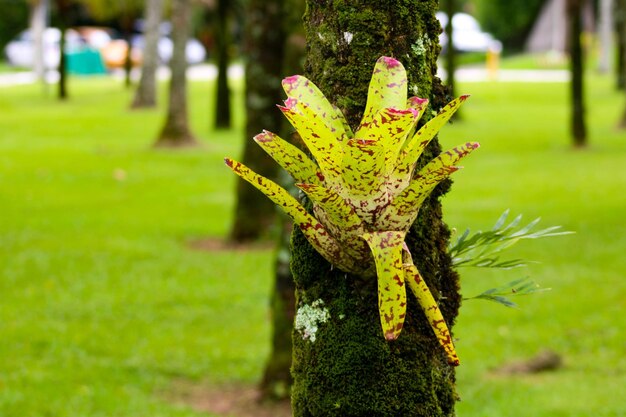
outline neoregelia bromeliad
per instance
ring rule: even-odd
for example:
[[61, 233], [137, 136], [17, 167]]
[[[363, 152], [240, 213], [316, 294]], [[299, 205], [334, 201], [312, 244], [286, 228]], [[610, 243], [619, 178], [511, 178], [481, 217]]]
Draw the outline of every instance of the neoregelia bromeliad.
[[365, 276], [377, 276], [379, 312], [384, 336], [389, 340], [397, 339], [402, 329], [406, 311], [406, 282], [415, 295], [450, 363], [455, 365], [459, 363], [447, 325], [436, 302], [413, 262], [405, 242], [405, 235], [417, 216], [419, 208], [435, 186], [458, 169], [456, 164], [480, 145], [474, 142], [465, 143], [441, 154], [415, 174], [416, 162], [426, 146], [468, 96], [458, 97], [415, 133], [415, 128], [429, 101], [416, 97], [407, 98], [407, 75], [402, 63], [392, 58], [382, 56], [376, 63], [370, 84], [364, 116], [357, 130], [353, 133], [339, 109], [332, 105], [310, 80], [298, 75], [284, 79], [282, 84], [288, 98], [280, 108], [299, 134], [316, 162], [299, 149], [270, 132], [265, 131], [253, 138], [265, 151], [293, 176], [299, 188], [305, 192], [313, 203], [313, 215], [285, 190], [273, 182], [255, 173], [239, 162], [226, 158], [225, 162], [233, 171], [265, 194], [291, 216], [315, 249], [329, 262], [345, 272]]

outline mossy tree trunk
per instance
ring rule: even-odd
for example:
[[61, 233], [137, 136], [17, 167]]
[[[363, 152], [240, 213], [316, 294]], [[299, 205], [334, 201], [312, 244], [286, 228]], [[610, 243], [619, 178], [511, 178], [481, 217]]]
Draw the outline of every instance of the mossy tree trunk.
[[131, 107], [134, 108], [150, 108], [156, 106], [156, 73], [159, 61], [158, 52], [158, 43], [160, 34], [159, 25], [160, 27], [163, 11], [163, 0], [145, 0], [145, 25], [144, 29], [145, 37], [145, 45], [143, 51], [143, 58], [139, 83]]
[[229, 4], [230, 0], [218, 0], [214, 23], [215, 27], [215, 57], [218, 70], [216, 96], [216, 104], [215, 127], [219, 129], [226, 129], [231, 127], [231, 109], [230, 92], [228, 84], [229, 49], [231, 46], [230, 42], [229, 17]]
[[586, 145], [587, 139], [587, 135], [585, 119], [584, 84], [584, 67], [583, 50], [581, 42], [582, 30], [582, 12], [584, 0], [567, 0], [567, 7], [569, 42], [570, 58], [571, 83], [570, 87], [571, 95], [571, 134], [575, 147], [582, 147]]
[[[258, 146], [251, 139], [264, 130], [279, 132], [284, 118], [275, 106], [282, 101], [283, 92], [281, 88], [282, 66], [284, 55], [285, 34], [283, 25], [284, 9], [284, 0], [249, 0], [246, 13], [245, 47], [246, 51], [246, 68], [245, 72], [246, 92], [246, 115], [245, 142], [242, 162], [261, 175], [275, 179], [278, 172], [278, 165]], [[230, 235], [231, 239], [238, 242], [255, 240], [267, 234], [275, 219], [276, 210], [274, 204], [240, 179], [237, 184], [237, 198], [234, 223]]]
[[187, 107], [187, 83], [186, 74], [187, 64], [185, 52], [191, 20], [191, 0], [172, 0], [171, 4], [172, 10], [171, 14], [172, 26], [173, 52], [170, 63], [171, 75], [169, 90], [168, 110], [165, 123], [156, 142], [156, 146], [171, 147], [195, 146], [197, 142], [191, 132], [189, 127]]
[[[383, 336], [379, 318], [376, 280], [343, 273], [330, 265], [310, 245], [297, 229], [292, 238], [292, 271], [296, 283], [298, 307], [326, 309], [329, 314], [317, 325], [316, 340], [303, 339], [297, 325], [293, 335], [293, 385], [292, 404], [295, 417], [318, 417], [322, 416], [425, 417], [453, 416], [456, 399], [455, 375], [415, 299], [408, 296], [407, 316], [402, 333], [396, 341], [388, 342]], [[340, 0], [308, 1], [305, 22], [308, 44], [306, 74], [344, 113], [353, 129], [357, 126], [364, 110], [368, 86], [374, 64], [381, 55], [391, 56], [400, 60], [407, 69], [410, 93], [429, 98], [432, 110], [439, 110], [447, 100], [445, 90], [435, 75], [440, 26], [435, 16], [438, 6], [435, 0], [392, 0], [385, 2], [362, 0], [347, 2]], [[450, 232], [443, 222], [439, 197], [450, 187], [448, 181], [437, 188], [422, 208], [406, 239], [416, 265], [436, 298], [449, 326], [454, 323], [460, 303], [458, 279], [446, 250]], [[421, 165], [441, 151], [435, 140], [426, 150]]]

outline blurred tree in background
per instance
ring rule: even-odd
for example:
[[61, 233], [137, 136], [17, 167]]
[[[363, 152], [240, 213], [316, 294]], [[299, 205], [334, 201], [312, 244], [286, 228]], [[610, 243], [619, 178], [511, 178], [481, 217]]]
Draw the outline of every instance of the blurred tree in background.
[[215, 44], [215, 61], [218, 68], [216, 99], [215, 127], [219, 129], [231, 127], [231, 108], [230, 92], [228, 84], [228, 68], [230, 60], [231, 39], [230, 34], [230, 16], [234, 1], [229, 0], [217, 0], [217, 9], [213, 20]]
[[[286, 38], [284, 24], [285, 11], [284, 6], [285, 0], [247, 0], [244, 46], [246, 58], [245, 82], [246, 86], [246, 120], [245, 138], [242, 162], [261, 175], [275, 179], [278, 173], [278, 165], [258, 146], [252, 141], [253, 137], [265, 130], [279, 133], [283, 122], [283, 115], [276, 109], [276, 104], [280, 103], [283, 95], [281, 85], [285, 43]], [[237, 183], [237, 194], [234, 223], [230, 235], [231, 240], [239, 242], [255, 240], [267, 235], [270, 228], [274, 223], [276, 210], [273, 203], [240, 179]]]
[[572, 138], [575, 146], [582, 147], [586, 145], [587, 139], [587, 132], [585, 120], [584, 77], [584, 53], [582, 45], [583, 22], [582, 13], [585, 0], [567, 0], [566, 6], [568, 26], [571, 80], [570, 88], [571, 100], [571, 124], [570, 126]]
[[131, 107], [134, 108], [156, 107], [156, 73], [159, 62], [158, 51], [158, 44], [160, 32], [159, 29], [161, 23], [163, 12], [163, 0], [145, 0], [144, 15], [145, 16], [144, 27], [145, 42], [142, 55], [141, 75]]
[[24, 30], [29, 18], [29, 2], [22, 0], [0, 0], [0, 8], [2, 11], [2, 24], [0, 24], [0, 50], [4, 50], [5, 45], [10, 41], [23, 30]]
[[197, 142], [190, 129], [187, 108], [187, 84], [186, 71], [187, 67], [186, 52], [186, 46], [191, 28], [191, 0], [172, 0], [172, 9], [171, 13], [172, 27], [173, 52], [170, 62], [171, 78], [169, 86], [169, 92], [168, 109], [165, 123], [154, 146], [177, 147], [196, 146]]
[[477, 16], [484, 30], [491, 33], [502, 42], [506, 50], [511, 51], [521, 51], [525, 41], [538, 15], [545, 0], [474, 0]]
[[[270, 302], [271, 307], [272, 329], [271, 351], [265, 367], [260, 385], [261, 399], [272, 400], [283, 400], [289, 398], [293, 381], [291, 374], [292, 352], [292, 342], [291, 337], [293, 329], [295, 313], [295, 285], [290, 267], [291, 255], [290, 244], [293, 222], [280, 209], [277, 216], [278, 230], [278, 244], [275, 261], [274, 285]], [[283, 22], [286, 34], [282, 76], [288, 76], [302, 73], [305, 50], [306, 44], [302, 19], [305, 7], [304, 0], [284, 0], [286, 12]], [[291, 125], [283, 117], [281, 132], [282, 137], [306, 152], [305, 146]], [[292, 191], [292, 195], [297, 196], [298, 192], [290, 175], [281, 170], [279, 174], [279, 181], [284, 188]]]

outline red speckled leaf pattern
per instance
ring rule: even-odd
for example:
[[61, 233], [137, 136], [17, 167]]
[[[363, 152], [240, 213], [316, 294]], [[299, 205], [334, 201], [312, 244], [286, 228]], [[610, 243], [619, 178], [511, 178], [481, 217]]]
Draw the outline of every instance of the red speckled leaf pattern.
[[407, 98], [407, 78], [403, 65], [393, 58], [381, 57], [376, 64], [369, 87], [367, 103], [359, 129], [353, 134], [340, 110], [329, 102], [311, 81], [301, 76], [288, 77], [282, 82], [288, 98], [280, 108], [302, 138], [312, 155], [312, 159], [303, 152], [271, 132], [265, 131], [253, 138], [263, 149], [294, 177], [299, 186], [313, 202], [313, 215], [309, 214], [289, 193], [271, 181], [255, 173], [236, 161], [226, 159], [227, 165], [237, 174], [260, 190], [292, 217], [312, 245], [323, 257], [343, 271], [365, 277], [377, 275], [379, 313], [384, 336], [389, 340], [397, 339], [402, 329], [406, 312], [406, 282], [412, 288], [451, 364], [456, 365], [458, 361], [448, 328], [436, 302], [412, 261], [404, 242], [405, 235], [416, 218], [420, 207], [436, 185], [459, 169], [454, 165], [479, 146], [475, 142], [469, 142], [441, 154], [430, 162], [418, 173], [414, 174], [416, 162], [426, 146], [468, 96], [459, 97], [443, 108], [441, 112], [414, 134], [418, 120], [428, 110], [428, 100], [417, 97]]
[[400, 62], [393, 58], [387, 57], [380, 57], [376, 63], [369, 86], [366, 106], [359, 130], [368, 126], [380, 110], [384, 108], [394, 108], [401, 109], [406, 108], [407, 96], [407, 85], [408, 81], [404, 67]]
[[396, 340], [402, 329], [406, 313], [406, 291], [402, 258], [402, 254], [405, 232], [399, 231], [370, 232], [362, 235], [368, 244], [374, 257], [378, 279], [378, 298], [380, 318], [384, 336], [388, 340]]
[[345, 142], [348, 138], [352, 136], [349, 128], [342, 113], [336, 107], [331, 104], [315, 84], [302, 75], [295, 75], [285, 78], [282, 82], [282, 86], [288, 97], [296, 99], [297, 101], [305, 104], [323, 120], [331, 131], [335, 134], [338, 140]]
[[264, 131], [253, 138], [255, 142], [262, 148], [292, 176], [296, 182], [315, 184], [322, 184], [324, 177], [315, 164], [306, 154], [296, 147], [273, 133], [268, 131]]
[[294, 221], [301, 229], [314, 248], [323, 256], [328, 260], [341, 268], [354, 268], [352, 261], [345, 255], [336, 241], [333, 237], [329, 235], [321, 223], [311, 215], [300, 205], [298, 201], [285, 190], [272, 181], [253, 172], [246, 166], [227, 157], [224, 162], [239, 176], [250, 183], [283, 209]]
[[449, 364], [456, 366], [460, 364], [452, 339], [451, 335], [445, 320], [432, 294], [412, 261], [409, 263], [404, 263], [404, 269], [405, 279], [413, 293], [416, 297], [420, 306], [424, 312], [431, 327], [440, 344], [446, 353]]
[[469, 96], [465, 95], [454, 100], [447, 105], [432, 119], [418, 130], [418, 131], [406, 144], [399, 156], [397, 165], [388, 182], [388, 188], [391, 193], [395, 195], [402, 191], [408, 185], [413, 173], [415, 165], [419, 157], [425, 148], [435, 136], [438, 132], [448, 121]]
[[323, 120], [306, 105], [295, 100], [290, 99], [286, 101], [286, 107], [279, 107], [293, 126], [298, 132], [319, 165], [322, 172], [325, 178], [325, 183], [338, 191], [342, 186], [340, 168], [336, 161], [341, 161], [343, 152], [341, 144], [334, 135], [328, 126], [326, 126]]
[[384, 209], [379, 221], [382, 228], [395, 226], [402, 230], [409, 227], [417, 217], [418, 209], [434, 188], [434, 187], [459, 169], [455, 165], [463, 158], [479, 147], [479, 144], [475, 142], [469, 142], [442, 153], [423, 168], [403, 191], [393, 199], [392, 203]]
[[355, 212], [353, 207], [337, 193], [324, 187], [311, 184], [295, 184], [305, 192], [318, 207], [315, 211], [320, 222], [334, 235], [340, 240], [340, 243], [344, 243], [343, 247], [351, 256], [362, 257], [365, 242], [359, 236], [365, 232], [364, 225], [362, 221]]
[[339, 192], [353, 207], [358, 216], [367, 224], [372, 225], [379, 210], [387, 204], [389, 200], [385, 185], [384, 173], [385, 167], [385, 144], [383, 140], [370, 140], [350, 139], [346, 146], [341, 170], [343, 178], [344, 188]]

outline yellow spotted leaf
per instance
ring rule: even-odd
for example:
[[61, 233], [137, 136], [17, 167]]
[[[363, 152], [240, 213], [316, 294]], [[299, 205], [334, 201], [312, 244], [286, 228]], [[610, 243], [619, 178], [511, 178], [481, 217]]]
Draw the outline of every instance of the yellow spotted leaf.
[[404, 67], [400, 62], [393, 58], [387, 57], [380, 57], [376, 63], [371, 80], [369, 85], [366, 106], [359, 130], [369, 125], [380, 110], [384, 108], [393, 108], [402, 109], [406, 108], [407, 98], [407, 75]]
[[322, 174], [316, 165], [306, 154], [296, 147], [273, 133], [268, 131], [264, 131], [254, 137], [255, 142], [288, 172], [289, 172], [296, 182], [315, 184], [322, 184], [324, 179]]
[[338, 191], [354, 208], [358, 216], [367, 224], [372, 224], [378, 213], [389, 201], [387, 192], [384, 186], [385, 178], [385, 149], [384, 142], [379, 140], [362, 140], [354, 138], [347, 142], [341, 168], [344, 188]]
[[399, 193], [409, 184], [416, 164], [419, 157], [425, 148], [435, 136], [438, 132], [450, 119], [453, 115], [470, 95], [464, 95], [447, 104], [436, 116], [418, 130], [418, 132], [408, 141], [400, 153], [395, 170], [388, 180], [388, 188], [391, 193], [395, 195]]
[[[451, 335], [445, 320], [431, 292], [410, 258], [410, 253], [403, 266], [405, 280], [411, 290], [416, 297], [437, 339], [447, 355], [448, 363], [457, 367], [460, 362], [455, 350]], [[405, 255], [409, 252], [405, 250]]]
[[330, 103], [316, 85], [305, 77], [300, 75], [295, 75], [283, 79], [282, 86], [288, 97], [293, 98], [307, 106], [321, 118], [330, 130], [334, 133], [340, 141], [344, 142], [352, 136], [351, 132], [344, 117], [340, 111]]
[[296, 130], [317, 162], [324, 176], [326, 184], [331, 186], [334, 190], [339, 190], [342, 186], [340, 166], [337, 162], [342, 160], [343, 151], [340, 139], [336, 135], [313, 110], [303, 103], [291, 98], [285, 101], [285, 106], [279, 107]]
[[311, 244], [325, 259], [343, 269], [350, 270], [354, 267], [353, 262], [341, 249], [335, 239], [331, 236], [320, 222], [307, 212], [305, 208], [301, 206], [297, 200], [281, 187], [272, 181], [255, 173], [246, 166], [230, 158], [226, 158], [224, 163], [236, 174], [262, 192], [272, 201], [281, 207], [285, 213], [289, 215], [300, 228], [307, 239]]
[[384, 336], [388, 341], [397, 339], [402, 329], [406, 313], [406, 293], [402, 255], [405, 233], [400, 231], [370, 232], [362, 235], [372, 251], [374, 258], [378, 280], [378, 301], [380, 318]]
[[428, 163], [412, 180], [410, 184], [400, 194], [393, 198], [391, 203], [383, 211], [379, 219], [378, 225], [380, 228], [395, 227], [401, 230], [407, 230], [416, 218], [419, 208], [423, 202], [431, 193], [435, 186], [455, 172], [460, 168], [455, 165], [463, 158], [479, 147], [479, 144], [475, 142], [469, 142], [442, 153], [437, 157]]

